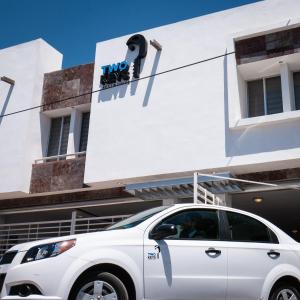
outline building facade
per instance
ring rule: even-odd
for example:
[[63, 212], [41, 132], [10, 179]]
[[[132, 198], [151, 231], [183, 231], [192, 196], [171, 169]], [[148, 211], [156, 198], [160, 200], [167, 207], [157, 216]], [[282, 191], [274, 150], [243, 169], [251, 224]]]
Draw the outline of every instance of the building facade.
[[[0, 159], [0, 251], [4, 251], [13, 243], [56, 235], [97, 230], [128, 215], [147, 208], [168, 203], [193, 201], [193, 175], [197, 170], [199, 186], [221, 199], [225, 204], [252, 211], [267, 218], [299, 240], [300, 224], [300, 135], [300, 4], [299, 0], [267, 0], [98, 43], [94, 63], [61, 69], [62, 55], [41, 39], [5, 49], [0, 50], [0, 111], [0, 136], [3, 142]], [[205, 174], [221, 174], [222, 178], [205, 176]], [[228, 177], [245, 181], [227, 180]], [[10, 114], [22, 110], [27, 111]]]

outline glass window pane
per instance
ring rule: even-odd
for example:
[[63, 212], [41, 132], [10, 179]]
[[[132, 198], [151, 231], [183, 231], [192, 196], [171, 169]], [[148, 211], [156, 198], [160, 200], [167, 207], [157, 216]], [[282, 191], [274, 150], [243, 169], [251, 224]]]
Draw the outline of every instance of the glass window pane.
[[210, 210], [206, 209], [200, 210], [189, 210], [177, 213], [167, 218], [162, 222], [158, 225], [165, 224], [172, 224], [176, 226], [178, 232], [176, 236], [171, 236], [168, 238], [173, 239], [212, 240], [219, 240], [219, 224], [218, 215], [216, 210]]
[[264, 107], [264, 97], [263, 84], [263, 80], [257, 80], [253, 81], [250, 81], [246, 84], [248, 84], [248, 109], [249, 113], [248, 116], [251, 117], [261, 116], [265, 114]]
[[55, 118], [51, 120], [51, 125], [49, 141], [48, 147], [48, 151], [47, 156], [54, 156], [58, 155], [59, 150], [60, 134], [61, 130], [61, 126], [62, 118]]
[[293, 78], [294, 76], [294, 85], [295, 101], [295, 106], [296, 110], [299, 110], [300, 108], [300, 72], [296, 72], [298, 73], [294, 73]]
[[68, 141], [70, 125], [70, 116], [67, 116], [63, 118], [63, 126], [61, 140], [60, 153], [58, 154], [65, 154], [67, 153]]
[[79, 151], [86, 151], [88, 139], [89, 122], [90, 116], [90, 112], [87, 112], [82, 114], [82, 124], [81, 128], [80, 143]]
[[279, 75], [278, 77], [268, 78], [266, 80], [266, 94], [267, 110], [267, 114], [272, 114], [279, 113], [283, 112], [282, 96], [281, 85], [281, 79]]
[[154, 215], [170, 207], [168, 206], [159, 206], [161, 207], [157, 207], [149, 209], [134, 215], [126, 219], [116, 223], [113, 225], [109, 226], [106, 230], [125, 229], [134, 227], [143, 222]]
[[262, 223], [257, 220], [242, 214], [230, 212], [227, 212], [227, 215], [229, 224], [231, 239], [232, 241], [245, 242], [253, 242], [266, 243], [270, 243], [271, 241], [268, 228]]

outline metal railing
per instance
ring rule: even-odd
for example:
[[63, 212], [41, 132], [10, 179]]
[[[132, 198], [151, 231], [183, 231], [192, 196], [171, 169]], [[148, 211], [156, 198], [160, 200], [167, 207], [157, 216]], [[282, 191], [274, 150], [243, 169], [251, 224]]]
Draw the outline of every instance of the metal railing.
[[17, 244], [33, 241], [49, 238], [69, 235], [75, 233], [75, 234], [99, 231], [103, 230], [106, 227], [115, 223], [116, 222], [128, 217], [130, 215], [120, 215], [116, 216], [99, 217], [85, 218], [77, 218], [74, 220], [62, 220], [38, 222], [24, 223], [0, 224], [0, 257], [11, 247]]
[[75, 158], [86, 155], [86, 151], [80, 151], [82, 152], [78, 152], [69, 154], [62, 154], [54, 156], [45, 157], [38, 159], [34, 160], [35, 164], [48, 162], [62, 160], [62, 159], [71, 158]]

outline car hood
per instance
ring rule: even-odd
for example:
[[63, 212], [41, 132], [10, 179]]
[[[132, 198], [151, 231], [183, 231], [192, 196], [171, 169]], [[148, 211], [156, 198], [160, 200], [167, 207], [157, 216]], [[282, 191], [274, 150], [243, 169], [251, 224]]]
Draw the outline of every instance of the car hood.
[[9, 249], [9, 251], [16, 251], [20, 252], [27, 251], [31, 248], [35, 246], [51, 243], [59, 242], [74, 239], [76, 239], [76, 244], [86, 243], [88, 241], [94, 241], [96, 240], [108, 243], [118, 240], [118, 241], [130, 239], [140, 236], [142, 237], [143, 233], [139, 228], [131, 228], [129, 229], [113, 230], [101, 231], [90, 233], [78, 234], [66, 236], [52, 238], [34, 241], [35, 242], [29, 242], [16, 245]]

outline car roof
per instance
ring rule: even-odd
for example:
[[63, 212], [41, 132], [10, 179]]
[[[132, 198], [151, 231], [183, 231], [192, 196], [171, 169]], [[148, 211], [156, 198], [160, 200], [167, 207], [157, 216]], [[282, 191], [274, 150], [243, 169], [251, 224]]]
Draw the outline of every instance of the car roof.
[[[229, 211], [238, 212], [242, 213], [251, 214], [251, 213], [246, 211], [230, 207], [222, 205], [217, 205], [197, 203], [188, 203], [184, 204], [177, 204], [171, 205], [171, 207], [182, 208], [196, 208], [213, 209]], [[253, 215], [256, 217], [259, 217], [255, 215]]]

